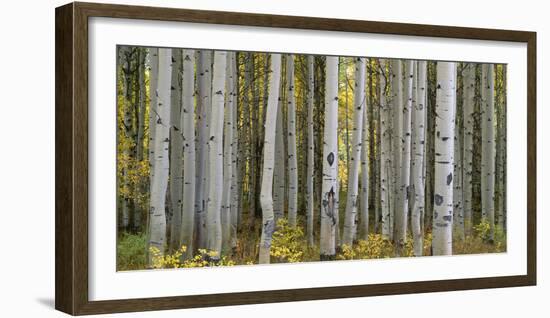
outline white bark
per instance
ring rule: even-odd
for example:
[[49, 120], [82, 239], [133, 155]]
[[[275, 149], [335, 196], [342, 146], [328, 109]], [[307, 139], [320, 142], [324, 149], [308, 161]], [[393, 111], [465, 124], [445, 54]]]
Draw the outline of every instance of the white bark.
[[435, 161], [434, 194], [433, 232], [432, 251], [433, 255], [452, 255], [453, 204], [453, 189], [454, 141], [456, 98], [456, 65], [452, 62], [437, 62], [437, 69], [436, 115], [435, 127]]
[[398, 215], [402, 212], [401, 205], [402, 207], [401, 196], [397, 194], [399, 193], [400, 189], [399, 185], [401, 178], [402, 139], [403, 111], [404, 106], [403, 101], [403, 62], [398, 59], [394, 59], [391, 63], [392, 76], [391, 81], [392, 101], [391, 99], [392, 107], [391, 111], [392, 117], [392, 128], [391, 132], [392, 136], [391, 141], [392, 164], [391, 193], [396, 195], [390, 195], [391, 199], [390, 204], [390, 220], [389, 224], [390, 228], [390, 239], [394, 240], [396, 218], [402, 218]]
[[386, 60], [380, 59], [380, 126], [381, 140], [380, 144], [381, 160], [380, 164], [381, 214], [381, 234], [384, 239], [389, 240], [391, 231], [390, 205], [392, 197], [392, 193], [390, 188], [390, 184], [392, 176], [391, 135], [391, 127], [392, 123], [390, 113], [390, 106], [387, 102], [386, 98], [387, 82], [387, 77], [389, 73], [387, 71]]
[[[355, 69], [354, 107], [353, 116], [352, 147], [352, 151], [350, 159], [350, 173], [348, 176], [347, 201], [345, 213], [344, 230], [342, 244], [348, 245], [352, 245], [357, 232], [357, 204], [359, 176], [359, 171], [361, 160], [361, 154], [363, 138], [362, 139], [363, 125], [363, 117], [366, 106], [365, 103], [365, 68], [366, 70], [365, 58], [356, 58]], [[368, 147], [365, 143], [364, 148]]]
[[[361, 164], [361, 179], [360, 208], [359, 217], [360, 221], [358, 230], [359, 234], [363, 240], [368, 240], [369, 228], [369, 206], [370, 174], [374, 172], [369, 170], [369, 162], [373, 161], [373, 171], [375, 166], [374, 164], [376, 160], [374, 153], [371, 154], [371, 159], [369, 159], [369, 141], [371, 141], [375, 134], [369, 132], [369, 108], [374, 107], [373, 102], [374, 99], [372, 95], [372, 71], [370, 71], [368, 76], [369, 80], [369, 93], [365, 95], [365, 106], [363, 107], [363, 121], [361, 129], [362, 131]], [[373, 67], [371, 61], [368, 61], [369, 67]], [[372, 111], [371, 116], [375, 113]]]
[[307, 83], [308, 84], [307, 91], [307, 165], [306, 188], [306, 204], [307, 226], [307, 239], [310, 246], [314, 246], [314, 211], [313, 207], [314, 203], [314, 187], [313, 189], [314, 181], [314, 135], [313, 122], [314, 100], [314, 55], [307, 55], [307, 76], [308, 74]]
[[196, 209], [195, 210], [196, 172], [195, 163], [196, 159], [195, 146], [195, 105], [194, 101], [195, 93], [195, 84], [194, 86], [195, 73], [194, 69], [195, 53], [193, 50], [183, 50], [182, 97], [181, 125], [183, 129], [183, 146], [184, 152], [183, 163], [184, 167], [183, 200], [181, 242], [187, 249], [184, 258], [190, 258], [193, 256], [194, 220]]
[[231, 247], [231, 235], [232, 231], [231, 226], [231, 189], [233, 169], [232, 155], [233, 133], [233, 102], [234, 82], [232, 63], [233, 52], [227, 52], [226, 79], [226, 102], [224, 111], [225, 123], [224, 128], [223, 167], [223, 181], [222, 204], [221, 212], [222, 232], [222, 252], [227, 253]]
[[[171, 61], [171, 49], [158, 49], [158, 77], [157, 102], [156, 109], [157, 119], [154, 126], [155, 132], [154, 155], [154, 175], [152, 179], [150, 204], [148, 248], [157, 248], [162, 256], [163, 255], [166, 241], [166, 225], [165, 202], [169, 171], [169, 159], [168, 155], [169, 143], [170, 103]], [[149, 252], [148, 263], [152, 266], [152, 254]]]
[[464, 69], [463, 78], [464, 82], [463, 87], [463, 120], [464, 124], [463, 141], [463, 165], [464, 169], [463, 174], [463, 194], [464, 226], [466, 235], [471, 235], [472, 225], [472, 195], [473, 153], [474, 118], [475, 98], [476, 100], [475, 92], [476, 80], [475, 75], [476, 65], [472, 63], [468, 63]]
[[195, 234], [196, 248], [206, 248], [207, 239], [206, 228], [206, 212], [207, 208], [206, 203], [208, 187], [208, 173], [209, 143], [209, 125], [211, 105], [212, 81], [212, 72], [211, 68], [212, 56], [212, 51], [198, 51], [197, 72], [197, 127], [198, 129], [197, 136], [196, 175], [197, 182], [195, 189], [195, 204], [196, 208], [195, 219]]
[[263, 168], [261, 187], [260, 202], [262, 210], [262, 230], [259, 253], [259, 264], [270, 263], [270, 250], [272, 237], [275, 227], [272, 192], [273, 188], [273, 173], [275, 154], [275, 142], [277, 110], [278, 106], [281, 66], [281, 54], [271, 54], [271, 71], [268, 102], [266, 113]]
[[[274, 172], [274, 191], [273, 198], [275, 219], [276, 223], [278, 219], [284, 217], [285, 197], [285, 167], [286, 155], [284, 137], [284, 129], [283, 124], [284, 118], [282, 108], [283, 110], [283, 101], [280, 95], [278, 99], [277, 120], [276, 125], [275, 156], [276, 156]], [[281, 92], [285, 89], [281, 82]]]
[[150, 184], [152, 184], [152, 179], [154, 175], [154, 166], [155, 158], [154, 160], [155, 129], [156, 123], [158, 119], [157, 107], [158, 99], [157, 95], [158, 79], [158, 67], [159, 63], [158, 54], [158, 48], [149, 48], [149, 54], [150, 66], [149, 73], [150, 81], [149, 79], [150, 97], [149, 122], [149, 151], [148, 155], [150, 166]]
[[177, 250], [181, 247], [182, 231], [182, 215], [183, 203], [182, 199], [183, 191], [183, 141], [181, 116], [182, 96], [182, 75], [181, 71], [182, 63], [182, 51], [179, 49], [172, 49], [172, 54], [171, 58], [172, 64], [170, 106], [171, 104], [170, 115], [170, 149], [169, 154], [170, 158], [169, 162], [170, 170], [169, 186], [170, 196], [170, 209], [171, 213], [170, 224], [170, 240], [169, 249], [173, 251]]
[[239, 211], [240, 196], [238, 174], [238, 158], [237, 160], [239, 146], [238, 133], [237, 126], [238, 128], [238, 107], [237, 100], [238, 74], [236, 57], [237, 53], [235, 52], [231, 54], [230, 66], [232, 80], [231, 83], [231, 94], [230, 96], [233, 113], [232, 114], [232, 140], [231, 149], [232, 171], [230, 208], [231, 236], [231, 248], [236, 250], [237, 244], [237, 234]]
[[415, 104], [412, 110], [413, 140], [413, 150], [411, 154], [411, 173], [413, 200], [413, 206], [411, 212], [411, 227], [413, 238], [413, 247], [415, 256], [423, 256], [423, 244], [422, 215], [424, 214], [425, 202], [424, 192], [425, 188], [424, 156], [425, 154], [425, 115], [426, 109], [425, 105], [427, 92], [426, 85], [427, 61], [418, 61], [418, 69], [417, 82], [415, 96]]
[[411, 60], [405, 62], [405, 99], [402, 115], [401, 138], [401, 154], [400, 177], [400, 185], [398, 194], [399, 198], [398, 200], [399, 204], [396, 208], [396, 235], [395, 239], [397, 244], [397, 250], [400, 255], [406, 242], [408, 213], [409, 207], [410, 184], [411, 140], [411, 112], [413, 96], [413, 81], [415, 62]]
[[495, 165], [495, 149], [494, 126], [494, 64], [482, 64], [482, 74], [481, 97], [482, 103], [481, 108], [482, 150], [481, 175], [481, 181], [482, 219], [489, 223], [490, 227], [490, 241], [494, 240], [494, 231], [495, 211], [494, 207]]
[[325, 104], [325, 116], [323, 154], [323, 170], [322, 193], [321, 221], [320, 240], [320, 250], [321, 260], [334, 258], [335, 254], [337, 215], [336, 207], [338, 183], [337, 176], [337, 172], [338, 168], [337, 164], [338, 150], [337, 146], [338, 114], [338, 57], [326, 56], [326, 63]]
[[287, 101], [288, 105], [287, 112], [288, 117], [287, 124], [288, 135], [287, 139], [288, 155], [288, 178], [289, 182], [288, 189], [288, 219], [290, 227], [295, 227], [297, 220], [297, 209], [298, 187], [298, 173], [297, 166], [296, 143], [296, 108], [294, 92], [295, 81], [294, 78], [294, 57], [291, 53], [286, 59], [287, 93]]
[[217, 254], [212, 258], [217, 259], [221, 256], [222, 242], [221, 211], [222, 200], [221, 195], [223, 191], [223, 130], [224, 114], [226, 59], [227, 53], [223, 51], [215, 51], [214, 56], [212, 96], [212, 102], [209, 132], [209, 174], [207, 208], [206, 222], [207, 234], [207, 248]]

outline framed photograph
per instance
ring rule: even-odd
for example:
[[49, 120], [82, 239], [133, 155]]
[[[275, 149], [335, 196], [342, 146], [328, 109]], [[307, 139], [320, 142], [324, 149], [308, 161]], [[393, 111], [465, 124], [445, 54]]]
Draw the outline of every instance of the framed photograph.
[[56, 309], [75, 315], [277, 302], [536, 285], [536, 36], [534, 32], [163, 8], [74, 2], [56, 9]]

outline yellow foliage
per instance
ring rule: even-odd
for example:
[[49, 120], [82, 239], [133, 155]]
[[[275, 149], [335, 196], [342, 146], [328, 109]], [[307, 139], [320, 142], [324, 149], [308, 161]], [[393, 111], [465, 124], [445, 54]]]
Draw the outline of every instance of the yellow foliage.
[[306, 247], [306, 243], [304, 237], [304, 233], [300, 226], [292, 227], [289, 225], [288, 220], [284, 218], [280, 218], [277, 222], [277, 230], [273, 233], [272, 244], [270, 251], [270, 255], [275, 258], [280, 262], [289, 262], [291, 263], [303, 261], [303, 258]]
[[182, 255], [187, 251], [187, 247], [182, 245], [180, 249], [176, 251], [172, 254], [164, 255], [161, 254], [158, 248], [152, 247], [149, 250], [152, 255], [152, 260], [153, 262], [152, 267], [157, 269], [164, 268], [189, 268], [204, 267], [227, 266], [234, 266], [235, 262], [229, 259], [225, 256], [217, 260], [213, 260], [217, 256], [217, 252], [204, 249], [199, 249], [198, 254], [187, 260], [183, 260]]
[[394, 253], [394, 248], [390, 241], [384, 239], [382, 235], [378, 234], [369, 234], [368, 240], [359, 240], [356, 245], [351, 246], [347, 245], [342, 245], [341, 252], [336, 255], [336, 259], [341, 260], [366, 259], [371, 259], [386, 258], [393, 257]]

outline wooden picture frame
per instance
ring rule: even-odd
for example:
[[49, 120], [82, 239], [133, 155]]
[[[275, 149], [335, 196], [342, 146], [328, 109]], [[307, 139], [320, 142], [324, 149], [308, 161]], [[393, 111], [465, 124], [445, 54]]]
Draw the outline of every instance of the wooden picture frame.
[[[536, 285], [536, 33], [532, 32], [411, 24], [257, 14], [148, 7], [75, 2], [57, 8], [55, 13], [56, 19], [56, 82], [55, 86], [56, 102], [56, 207], [55, 306], [57, 310], [76, 315], [249, 304], [416, 293]], [[100, 301], [89, 301], [88, 293], [88, 135], [88, 21], [89, 17], [107, 17], [121, 19], [136, 19], [235, 25], [246, 26], [352, 32], [362, 32], [397, 35], [520, 42], [527, 44], [527, 155], [527, 275], [491, 277], [398, 283], [313, 288], [149, 298], [143, 299], [120, 299]]]

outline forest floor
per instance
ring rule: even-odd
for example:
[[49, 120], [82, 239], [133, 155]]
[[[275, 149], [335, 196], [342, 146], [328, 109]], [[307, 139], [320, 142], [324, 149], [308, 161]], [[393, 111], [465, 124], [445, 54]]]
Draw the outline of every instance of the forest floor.
[[[205, 250], [195, 251], [194, 256], [191, 260], [185, 261], [181, 260], [181, 251], [166, 251], [162, 257], [158, 251], [153, 251], [154, 268], [168, 268], [218, 266], [249, 265], [258, 264], [258, 250], [261, 228], [259, 218], [253, 228], [244, 227], [239, 230], [236, 247], [229, 251], [223, 252], [221, 261], [213, 262], [209, 261], [212, 252]], [[305, 226], [305, 219], [298, 217], [298, 227], [291, 228], [285, 218], [279, 220], [276, 232], [274, 233], [271, 251], [271, 263], [307, 262], [320, 261], [318, 241], [319, 233], [314, 233], [316, 244], [312, 246], [308, 245], [307, 238], [302, 230]], [[335, 260], [369, 259], [403, 257], [414, 257], [412, 237], [408, 237], [403, 251], [398, 255], [395, 245], [389, 240], [383, 238], [381, 234], [369, 234], [367, 240], [358, 240], [351, 246], [339, 246]], [[473, 227], [473, 233], [465, 236], [464, 240], [454, 237], [453, 242], [453, 255], [470, 254], [501, 253], [506, 251], [506, 236], [500, 228], [495, 228], [495, 239], [491, 243], [488, 239], [489, 229], [488, 223], [481, 223]], [[138, 233], [120, 232], [117, 243], [117, 270], [122, 271], [147, 269], [147, 242], [145, 233]], [[424, 250], [423, 256], [431, 256], [431, 232], [428, 228], [424, 235]]]

